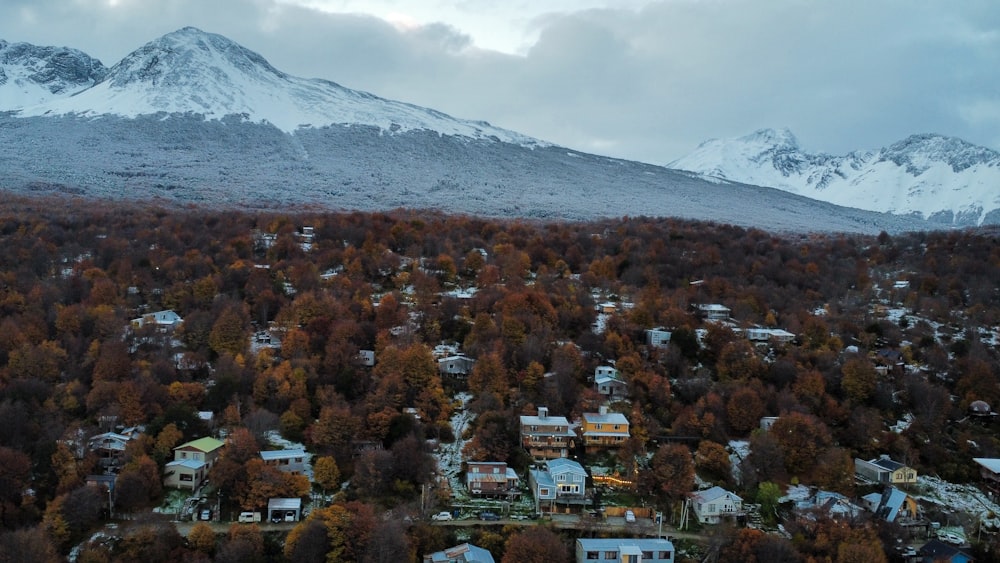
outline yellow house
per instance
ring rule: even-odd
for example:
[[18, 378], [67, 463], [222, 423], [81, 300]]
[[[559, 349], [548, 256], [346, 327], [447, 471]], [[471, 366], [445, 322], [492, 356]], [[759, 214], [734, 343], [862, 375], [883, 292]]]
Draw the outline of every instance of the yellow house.
[[164, 486], [197, 490], [208, 474], [221, 452], [224, 442], [210, 437], [206, 437], [182, 444], [174, 448], [175, 460], [167, 463], [164, 469]]
[[629, 423], [626, 417], [620, 413], [609, 413], [607, 407], [602, 406], [599, 413], [582, 413], [582, 419], [581, 432], [585, 448], [588, 453], [604, 449], [613, 449], [621, 447], [630, 438]]
[[855, 475], [862, 480], [874, 483], [897, 485], [915, 484], [917, 480], [917, 470], [891, 459], [885, 454], [876, 459], [867, 461], [855, 458]]

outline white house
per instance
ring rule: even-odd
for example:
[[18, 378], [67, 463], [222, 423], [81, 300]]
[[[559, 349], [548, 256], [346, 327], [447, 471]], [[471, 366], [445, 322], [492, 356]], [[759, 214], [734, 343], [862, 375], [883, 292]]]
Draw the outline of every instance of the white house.
[[698, 314], [706, 320], [726, 320], [730, 318], [731, 313], [731, 309], [720, 304], [696, 304], [694, 306]]
[[795, 334], [789, 332], [782, 329], [778, 329], [758, 327], [745, 329], [745, 334], [748, 340], [755, 342], [768, 342], [787, 343], [792, 342], [795, 338]]
[[653, 329], [648, 329], [645, 331], [646, 339], [646, 344], [653, 347], [666, 347], [670, 341], [672, 333], [660, 327]]
[[692, 493], [689, 498], [690, 506], [699, 522], [713, 524], [719, 523], [725, 518], [735, 517], [743, 512], [742, 499], [733, 493], [720, 487], [716, 486], [709, 489]]
[[299, 475], [304, 473], [309, 456], [303, 449], [293, 449], [289, 450], [277, 450], [263, 451], [259, 452], [261, 459], [268, 465], [276, 467], [283, 472]]
[[460, 375], [464, 376], [470, 374], [475, 364], [475, 360], [463, 355], [455, 355], [442, 358], [438, 360], [438, 366], [440, 374], [455, 375]]
[[139, 329], [147, 325], [154, 325], [163, 330], [176, 328], [183, 322], [182, 318], [172, 310], [165, 310], [152, 313], [146, 314], [141, 317], [131, 320], [131, 324], [135, 329]]
[[595, 369], [594, 380], [595, 390], [609, 401], [612, 401], [626, 398], [627, 394], [627, 385], [619, 376], [617, 369], [611, 366], [599, 366]]

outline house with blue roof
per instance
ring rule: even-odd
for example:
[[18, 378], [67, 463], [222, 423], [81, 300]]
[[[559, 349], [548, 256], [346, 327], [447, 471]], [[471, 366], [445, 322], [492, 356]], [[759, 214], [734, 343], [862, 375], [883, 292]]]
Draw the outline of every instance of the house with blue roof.
[[635, 562], [674, 563], [675, 551], [672, 541], [656, 538], [578, 538], [575, 543], [575, 563], [631, 563]]
[[464, 543], [453, 547], [427, 555], [423, 556], [423, 563], [494, 563], [494, 559], [491, 552], [483, 548], [468, 543]]
[[574, 460], [562, 458], [545, 461], [543, 469], [529, 469], [529, 485], [536, 502], [536, 511], [541, 512], [555, 512], [557, 505], [561, 505], [567, 511], [571, 511], [573, 506], [582, 507], [587, 503], [586, 488], [587, 473], [583, 466]]

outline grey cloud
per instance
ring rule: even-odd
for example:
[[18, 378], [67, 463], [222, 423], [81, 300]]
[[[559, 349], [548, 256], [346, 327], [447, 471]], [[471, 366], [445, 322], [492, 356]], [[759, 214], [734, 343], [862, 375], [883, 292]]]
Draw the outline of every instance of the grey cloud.
[[[1000, 119], [1000, 80], [994, 72], [1000, 52], [1000, 4], [986, 0], [921, 2], [848, 0], [821, 3], [786, 0], [661, 1], [641, 9], [602, 9], [550, 14], [533, 21], [539, 40], [520, 57], [476, 49], [464, 31], [439, 23], [404, 31], [376, 18], [362, 15], [328, 14], [264, 0], [166, 0], [158, 2], [125, 1], [113, 10], [97, 0], [87, 2], [10, 0], [0, 4], [0, 39], [77, 47], [109, 64], [150, 40], [188, 24], [222, 34], [265, 56], [275, 67], [295, 75], [323, 78], [386, 97], [427, 106], [460, 117], [481, 120], [581, 150], [659, 163], [679, 158], [706, 138], [742, 135], [761, 127], [790, 127], [807, 149], [838, 153], [884, 145], [914, 133], [937, 132], [997, 148]], [[473, 10], [477, 0], [463, 3]]]

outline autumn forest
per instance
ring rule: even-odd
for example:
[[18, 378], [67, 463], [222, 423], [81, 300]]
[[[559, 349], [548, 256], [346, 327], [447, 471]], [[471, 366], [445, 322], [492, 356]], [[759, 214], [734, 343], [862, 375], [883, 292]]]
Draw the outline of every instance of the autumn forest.
[[[533, 463], [519, 441], [518, 416], [535, 414], [540, 406], [572, 420], [605, 404], [592, 383], [596, 366], [614, 365], [629, 391], [610, 407], [629, 418], [632, 437], [607, 461], [635, 485], [629, 493], [676, 521], [684, 498], [701, 485], [719, 485], [772, 509], [764, 521], [777, 525], [776, 491], [800, 483], [854, 497], [870, 490], [855, 480], [854, 460], [887, 456], [952, 483], [980, 483], [976, 458], [1000, 458], [1000, 428], [992, 420], [968, 421], [974, 401], [1000, 406], [1000, 233], [986, 229], [871, 236], [848, 234], [792, 234], [661, 218], [627, 217], [584, 223], [484, 219], [430, 212], [248, 212], [11, 197], [0, 205], [0, 561], [87, 561], [414, 561], [465, 540], [490, 549], [497, 561], [570, 561], [575, 533], [548, 526], [475, 527], [470, 536], [429, 521], [430, 511], [449, 510], [432, 452], [463, 437], [465, 461], [501, 460], [521, 474]], [[690, 553], [714, 552], [719, 561], [889, 561], [897, 531], [889, 523], [781, 516], [787, 536], [729, 526]], [[185, 534], [155, 510], [169, 493], [164, 469], [179, 444], [210, 435], [226, 442], [207, 478], [228, 514], [257, 510], [271, 497], [329, 498], [285, 534], [237, 523], [222, 533], [201, 522]], [[100, 456], [80, 446], [96, 434], [141, 428], [121, 455], [112, 507], [104, 490], [86, 484], [88, 476], [103, 473]], [[313, 478], [279, 472], [258, 458], [270, 434], [304, 445], [312, 456]], [[433, 350], [444, 343], [477, 361], [465, 378], [441, 373]], [[782, 329], [795, 336], [788, 342], [755, 343], [742, 334], [751, 327]], [[184, 321], [170, 331], [134, 320], [158, 311], [173, 311]], [[697, 313], [698, 304], [722, 304], [730, 310], [729, 323], [710, 322]], [[473, 425], [458, 437], [449, 421], [461, 407], [475, 414]], [[671, 332], [669, 345], [649, 346], [645, 331], [659, 327]], [[747, 440], [749, 453], [734, 472], [730, 442]], [[986, 534], [968, 550], [981, 556], [1000, 547]], [[772, 432], [759, 431], [762, 417], [778, 417]], [[110, 520], [119, 534], [93, 538]]]

